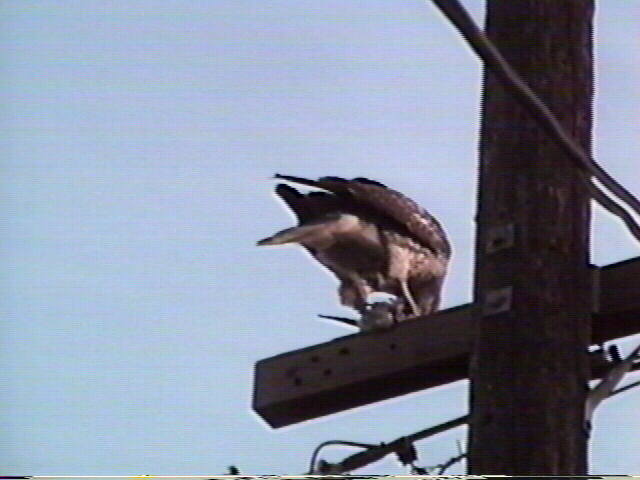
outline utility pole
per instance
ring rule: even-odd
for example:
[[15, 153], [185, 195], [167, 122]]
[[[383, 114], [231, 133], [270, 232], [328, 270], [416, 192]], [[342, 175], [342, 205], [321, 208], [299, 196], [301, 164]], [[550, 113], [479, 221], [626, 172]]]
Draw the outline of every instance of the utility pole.
[[[590, 371], [587, 352], [591, 337], [591, 283], [588, 268], [590, 215], [588, 194], [580, 180], [582, 174], [490, 72], [485, 73], [481, 135], [478, 222], [474, 300], [477, 338], [471, 355], [471, 413], [468, 455], [469, 473], [520, 475], [583, 475], [587, 473], [587, 439], [583, 418]], [[589, 152], [593, 72], [592, 59], [593, 0], [487, 0], [486, 33], [509, 62], [555, 114], [569, 133]]]

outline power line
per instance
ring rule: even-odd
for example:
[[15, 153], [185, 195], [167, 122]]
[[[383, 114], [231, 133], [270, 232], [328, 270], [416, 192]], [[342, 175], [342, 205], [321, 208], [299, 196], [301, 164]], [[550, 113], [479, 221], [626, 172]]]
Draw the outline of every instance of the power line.
[[[323, 462], [319, 473], [326, 474], [337, 474], [352, 471], [367, 465], [383, 458], [387, 455], [393, 453], [401, 453], [407, 450], [414, 442], [437, 434], [456, 427], [466, 424], [469, 419], [469, 415], [464, 415], [438, 425], [427, 428], [406, 436], [401, 437], [389, 443], [383, 443], [352, 455], [338, 463], [332, 464]], [[311, 473], [316, 473], [316, 464], [311, 464]], [[316, 456], [319, 446], [314, 452]]]
[[[446, 16], [472, 48], [503, 84], [529, 112], [549, 135], [565, 152], [578, 168], [584, 172], [592, 175], [605, 187], [640, 216], [640, 201], [601, 167], [567, 132], [552, 112], [505, 59], [497, 48], [475, 23], [463, 6], [456, 0], [432, 0], [442, 13]], [[640, 226], [626, 210], [591, 181], [586, 174], [580, 177], [586, 186], [592, 198], [607, 210], [621, 219], [635, 238], [640, 242]]]

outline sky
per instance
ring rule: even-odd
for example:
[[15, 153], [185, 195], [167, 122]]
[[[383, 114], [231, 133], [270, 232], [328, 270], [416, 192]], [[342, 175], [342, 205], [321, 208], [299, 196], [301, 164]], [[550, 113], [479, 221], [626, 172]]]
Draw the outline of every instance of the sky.
[[[250, 410], [255, 361], [352, 333], [344, 327], [317, 318], [317, 313], [350, 315], [337, 301], [335, 280], [295, 248], [256, 248], [255, 241], [292, 224], [292, 217], [274, 197], [272, 175], [276, 172], [313, 178], [324, 175], [363, 176], [379, 180], [417, 200], [443, 223], [455, 250], [445, 289], [443, 308], [467, 303], [471, 297], [481, 65], [430, 2], [411, 0], [273, 0], [163, 0], [5, 0], [0, 3], [0, 196], [1, 261], [5, 266], [0, 285], [0, 475], [208, 475], [225, 473], [229, 464], [248, 474], [299, 474], [306, 471], [311, 452], [322, 440], [337, 439], [374, 443], [390, 440], [467, 413], [467, 383], [463, 381], [274, 430]], [[608, 1], [599, 3], [596, 20], [597, 70], [595, 153], [600, 163], [633, 192], [640, 193], [637, 154], [640, 149], [640, 53], [637, 3]], [[596, 413], [590, 458], [592, 474], [640, 474], [639, 391], [632, 390], [606, 402]], [[637, 256], [639, 249], [619, 221], [597, 207], [594, 211], [593, 263], [603, 265]], [[456, 441], [465, 442], [466, 429], [462, 427], [418, 443], [419, 466], [435, 465], [457, 454]], [[391, 456], [357, 472], [364, 474], [407, 474]], [[335, 462], [354, 450], [334, 447], [321, 456]], [[481, 23], [485, 2], [468, 0], [464, 3]], [[618, 342], [624, 353], [635, 343], [628, 339]], [[464, 464], [449, 471], [464, 474]]]

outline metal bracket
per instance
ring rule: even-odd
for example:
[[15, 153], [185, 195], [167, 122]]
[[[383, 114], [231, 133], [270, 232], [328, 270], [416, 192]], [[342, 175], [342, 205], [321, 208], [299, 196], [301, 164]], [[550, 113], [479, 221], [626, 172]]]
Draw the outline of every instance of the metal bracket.
[[484, 317], [510, 311], [512, 304], [512, 296], [513, 288], [510, 286], [500, 288], [491, 290], [489, 290], [485, 295], [482, 311]]
[[485, 249], [485, 253], [492, 254], [496, 252], [514, 246], [515, 228], [513, 223], [506, 224], [495, 226], [488, 229], [486, 237]]

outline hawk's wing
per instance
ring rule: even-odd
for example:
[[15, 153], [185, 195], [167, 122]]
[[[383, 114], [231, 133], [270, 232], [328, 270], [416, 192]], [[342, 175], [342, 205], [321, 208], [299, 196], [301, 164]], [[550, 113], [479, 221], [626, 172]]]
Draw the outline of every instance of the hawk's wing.
[[349, 208], [347, 200], [324, 192], [312, 192], [306, 195], [299, 192], [294, 188], [284, 184], [278, 184], [275, 189], [275, 193], [283, 200], [296, 215], [300, 224], [315, 220], [322, 217], [336, 212], [348, 210]]
[[437, 254], [450, 258], [451, 248], [446, 236], [439, 222], [425, 210], [409, 198], [399, 192], [389, 188], [380, 183], [363, 178], [348, 180], [338, 177], [323, 177], [318, 180], [311, 180], [299, 177], [280, 175], [276, 175], [277, 178], [330, 191], [335, 194], [336, 202], [335, 206], [348, 206], [355, 210], [368, 211], [372, 215], [376, 215], [393, 221], [400, 230], [404, 230], [423, 245]]

